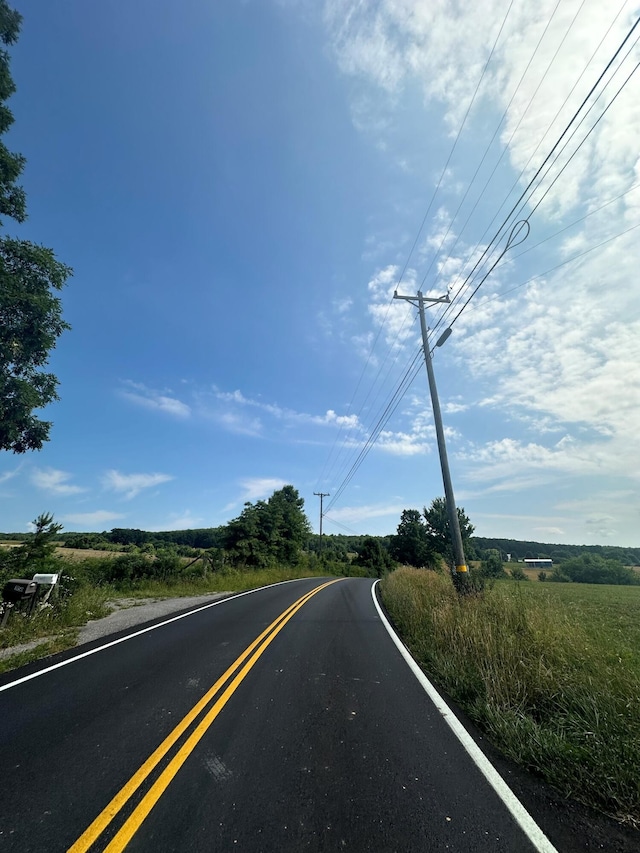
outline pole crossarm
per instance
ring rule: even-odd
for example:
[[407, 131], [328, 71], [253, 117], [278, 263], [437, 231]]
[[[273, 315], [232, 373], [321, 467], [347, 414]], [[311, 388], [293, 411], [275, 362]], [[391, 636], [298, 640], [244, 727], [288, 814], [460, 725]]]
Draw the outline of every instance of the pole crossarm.
[[404, 295], [399, 295], [396, 290], [393, 298], [410, 302], [410, 303], [419, 309], [420, 298], [423, 302], [436, 303], [450, 303], [450, 298], [448, 294], [444, 296], [435, 298], [436, 297], [426, 297], [419, 291], [416, 296]]

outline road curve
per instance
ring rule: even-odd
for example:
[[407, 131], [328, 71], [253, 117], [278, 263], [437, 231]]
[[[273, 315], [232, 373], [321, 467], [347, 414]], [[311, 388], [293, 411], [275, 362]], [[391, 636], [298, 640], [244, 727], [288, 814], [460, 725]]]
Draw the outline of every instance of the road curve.
[[103, 648], [104, 642], [85, 647], [52, 659], [0, 678], [1, 747], [0, 846], [3, 851], [208, 851], [458, 851], [462, 853], [524, 853], [544, 849], [528, 839], [457, 739], [393, 644], [373, 602], [370, 579], [299, 580], [230, 598]]

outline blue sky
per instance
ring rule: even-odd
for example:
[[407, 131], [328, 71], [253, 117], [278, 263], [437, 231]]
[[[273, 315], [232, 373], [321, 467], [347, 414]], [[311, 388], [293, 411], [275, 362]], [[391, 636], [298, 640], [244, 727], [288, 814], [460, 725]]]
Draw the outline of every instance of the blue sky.
[[[442, 332], [477, 283], [464, 280], [498, 224], [501, 204], [523, 190], [638, 15], [638, 3], [603, 4], [598, 0], [529, 3], [482, 0], [471, 8], [430, 0], [247, 0], [139, 0], [135, 3], [15, 3], [24, 16], [22, 36], [12, 51], [14, 125], [7, 142], [26, 156], [27, 224], [5, 229], [49, 246], [76, 271], [63, 294], [65, 317], [71, 324], [51, 358], [62, 396], [44, 415], [54, 421], [50, 442], [39, 453], [0, 458], [1, 529], [19, 531], [41, 511], [51, 511], [70, 530], [101, 530], [121, 526], [161, 529], [220, 525], [286, 482], [296, 485], [317, 530], [318, 491], [329, 492], [326, 532], [394, 533], [403, 508], [420, 508], [443, 493], [425, 372], [422, 368], [348, 483], [341, 488], [417, 350], [419, 329], [411, 306], [390, 300], [393, 291], [457, 297], [453, 313], [430, 308], [430, 324]], [[578, 543], [640, 544], [640, 291], [637, 281], [640, 211], [640, 75], [633, 76], [533, 213], [532, 209], [639, 59], [634, 45], [529, 207], [531, 234], [481, 286], [434, 358], [456, 495], [481, 535]]]

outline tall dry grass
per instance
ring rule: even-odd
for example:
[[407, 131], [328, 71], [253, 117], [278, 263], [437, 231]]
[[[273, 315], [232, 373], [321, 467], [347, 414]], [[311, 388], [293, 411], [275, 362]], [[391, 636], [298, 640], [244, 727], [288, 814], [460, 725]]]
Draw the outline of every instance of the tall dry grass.
[[542, 776], [564, 793], [619, 818], [640, 826], [640, 673], [629, 656], [611, 654], [609, 631], [597, 631], [598, 619], [586, 620], [584, 608], [574, 608], [562, 597], [538, 584], [534, 595], [512, 582], [500, 583], [480, 596], [458, 597], [448, 577], [428, 571], [400, 569], [381, 581], [382, 599], [401, 635], [429, 676], [444, 689], [511, 759]]

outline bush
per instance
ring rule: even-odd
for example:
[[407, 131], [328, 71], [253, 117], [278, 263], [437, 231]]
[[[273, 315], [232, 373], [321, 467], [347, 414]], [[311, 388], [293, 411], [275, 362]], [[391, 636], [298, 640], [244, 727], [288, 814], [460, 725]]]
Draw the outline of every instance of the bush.
[[353, 569], [360, 568], [363, 572], [363, 576], [382, 577], [386, 572], [395, 567], [395, 564], [386, 548], [383, 547], [379, 540], [372, 537], [367, 537], [364, 541], [358, 555], [352, 564], [352, 570], [349, 574], [356, 575]]
[[559, 579], [582, 583], [625, 585], [631, 585], [640, 584], [640, 579], [631, 569], [624, 566], [617, 560], [604, 558], [595, 554], [587, 553], [580, 556], [563, 561], [560, 567], [553, 572], [560, 577], [552, 577], [553, 581]]
[[502, 560], [500, 554], [495, 550], [491, 550], [486, 553], [485, 559], [481, 562], [480, 570], [485, 577], [500, 578], [505, 577], [505, 573]]
[[529, 579], [522, 568], [519, 565], [511, 569], [510, 574], [512, 579], [518, 581], [526, 581]]

